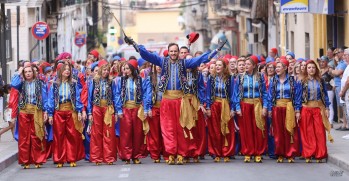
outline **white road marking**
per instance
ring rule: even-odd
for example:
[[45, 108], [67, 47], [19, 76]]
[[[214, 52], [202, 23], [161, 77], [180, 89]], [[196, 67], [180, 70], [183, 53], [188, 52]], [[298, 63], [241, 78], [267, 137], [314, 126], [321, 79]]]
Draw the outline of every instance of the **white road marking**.
[[127, 173], [123, 174], [119, 174], [118, 178], [128, 178], [129, 174]]
[[130, 168], [122, 168], [121, 170], [122, 172], [126, 172], [130, 171]]

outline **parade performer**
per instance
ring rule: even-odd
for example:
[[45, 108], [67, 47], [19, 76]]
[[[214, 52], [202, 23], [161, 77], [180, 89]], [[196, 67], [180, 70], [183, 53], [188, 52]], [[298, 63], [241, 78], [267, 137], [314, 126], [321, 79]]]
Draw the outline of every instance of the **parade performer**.
[[149, 75], [150, 77], [150, 81], [152, 88], [152, 104], [151, 115], [148, 119], [149, 127], [149, 132], [147, 135], [147, 146], [149, 153], [150, 151], [150, 156], [154, 161], [154, 163], [160, 163], [160, 155], [163, 150], [163, 144], [161, 132], [160, 121], [160, 103], [162, 99], [162, 92], [159, 91], [159, 87], [161, 71], [161, 67], [153, 65], [151, 71]]
[[36, 168], [40, 168], [42, 164], [46, 162], [46, 154], [45, 150], [46, 144], [44, 123], [47, 119], [47, 88], [45, 84], [40, 80], [36, 78], [36, 74], [33, 68], [29, 63], [25, 67], [20, 69], [19, 74], [15, 75], [12, 80], [11, 86], [19, 91], [19, 110], [18, 121], [19, 125], [18, 130], [19, 130], [18, 147], [18, 163], [23, 165], [23, 168], [27, 169], [31, 166], [29, 165], [34, 163]]
[[265, 85], [265, 81], [264, 76], [257, 71], [258, 58], [255, 56], [250, 56], [246, 61], [246, 72], [238, 76], [234, 91], [234, 104], [238, 117], [238, 124], [240, 129], [241, 141], [241, 152], [245, 157], [244, 162], [250, 162], [251, 156], [255, 156], [255, 162], [259, 163], [262, 162], [261, 154], [264, 154], [267, 148], [267, 138], [265, 122], [265, 116], [267, 116], [267, 93]]
[[85, 156], [83, 142], [84, 137], [82, 134], [83, 131], [82, 114], [83, 105], [80, 99], [81, 89], [77, 84], [77, 82], [72, 80], [72, 66], [68, 63], [60, 63], [57, 67], [57, 77], [54, 83], [51, 85], [48, 96], [48, 104], [49, 122], [53, 127], [53, 161], [57, 164], [57, 168], [61, 168], [65, 162], [69, 162], [71, 167], [76, 167], [76, 162], [84, 158]]
[[99, 69], [98, 73], [94, 78], [89, 86], [88, 91], [88, 101], [87, 112], [89, 116], [89, 125], [91, 125], [90, 150], [90, 161], [98, 165], [103, 162], [112, 165], [116, 160], [116, 152], [115, 121], [114, 114], [113, 97], [115, 96], [113, 90], [115, 85], [112, 84], [112, 76], [109, 75], [110, 71], [110, 67], [107, 61], [101, 60], [98, 64]]
[[300, 128], [300, 132], [302, 144], [302, 155], [306, 160], [307, 163], [311, 162], [311, 158], [314, 156], [318, 163], [323, 161], [321, 159], [327, 158], [326, 131], [328, 132], [328, 138], [330, 142], [333, 142], [333, 139], [330, 133], [331, 128], [330, 124], [328, 120], [329, 112], [329, 106], [330, 104], [324, 80], [321, 78], [320, 71], [317, 66], [313, 60], [306, 61], [305, 76], [302, 82], [302, 107], [301, 116], [299, 122]]
[[223, 60], [216, 60], [216, 75], [210, 76], [207, 83], [206, 94], [207, 113], [208, 117], [209, 117], [207, 121], [208, 127], [208, 138], [211, 144], [210, 153], [211, 155], [215, 155], [215, 162], [220, 162], [221, 157], [224, 157], [224, 162], [229, 162], [230, 158], [229, 157], [234, 155], [235, 151], [235, 126], [233, 118], [234, 116], [234, 110], [232, 106], [234, 83], [234, 78], [230, 75], [229, 70], [227, 66], [228, 60], [226, 64]]
[[281, 59], [279, 63], [277, 63], [276, 68], [276, 76], [270, 81], [270, 85], [268, 93], [268, 105], [269, 117], [272, 118], [272, 123], [270, 127], [270, 132], [274, 135], [275, 145], [275, 155], [278, 155], [277, 163], [282, 163], [284, 158], [287, 158], [289, 163], [294, 163], [294, 156], [299, 156], [299, 144], [298, 127], [296, 124], [296, 115], [299, 119], [300, 114], [301, 102], [301, 89], [300, 85], [296, 83], [295, 78], [287, 73], [289, 62], [285, 59]]
[[[271, 81], [275, 74], [275, 70], [276, 62], [274, 62], [274, 59], [270, 57], [267, 57], [266, 61], [267, 65], [266, 66], [265, 72], [266, 88], [268, 92], [270, 86], [269, 86]], [[268, 156], [271, 158], [276, 158], [275, 155], [275, 151], [274, 149], [275, 145], [274, 136], [271, 129], [272, 120], [271, 117], [268, 117], [267, 119], [267, 123], [268, 141]]]
[[[162, 68], [159, 90], [163, 93], [163, 98], [160, 107], [160, 118], [162, 134], [166, 152], [169, 153], [169, 159], [168, 164], [172, 165], [175, 164], [175, 156], [177, 156], [177, 164], [183, 164], [183, 156], [187, 155], [189, 144], [189, 129], [193, 124], [188, 122], [189, 114], [189, 102], [188, 98], [184, 98], [184, 95], [189, 93], [186, 76], [186, 69], [194, 68], [198, 67], [201, 63], [206, 63], [217, 54], [217, 50], [211, 52], [207, 52], [200, 56], [187, 60], [179, 59], [179, 46], [174, 43], [170, 43], [168, 46], [169, 57], [160, 57], [147, 51], [144, 46], [140, 45], [141, 46], [136, 45], [134, 41], [127, 39], [128, 44], [133, 44], [139, 51], [142, 58]], [[225, 42], [219, 46], [219, 51], [223, 45], [224, 47]]]
[[[88, 100], [88, 86], [89, 88], [91, 84], [92, 85], [93, 78], [98, 72], [98, 62], [94, 62], [89, 65], [85, 72], [85, 81], [86, 83], [82, 90], [81, 97], [81, 101], [83, 104], [85, 109], [87, 110]], [[84, 122], [84, 128], [83, 132], [85, 139], [83, 140], [84, 144], [85, 152], [85, 160], [90, 161], [90, 133], [91, 125], [89, 125], [89, 119], [86, 119]], [[97, 70], [97, 72], [93, 71], [96, 70]]]
[[117, 114], [120, 119], [120, 133], [119, 154], [121, 159], [126, 161], [129, 165], [131, 158], [134, 164], [141, 164], [140, 158], [143, 158], [146, 150], [146, 141], [145, 136], [149, 131], [149, 127], [148, 123], [146, 119], [150, 111], [151, 95], [151, 87], [148, 77], [147, 79], [143, 79], [139, 76], [137, 71], [138, 65], [136, 60], [129, 60], [125, 65], [125, 72], [126, 76], [121, 77], [116, 86], [115, 93], [115, 103]]
[[[201, 110], [201, 119], [199, 120], [199, 116], [200, 102], [198, 98], [198, 83], [199, 73], [196, 69], [188, 69], [186, 70], [186, 74], [187, 86], [189, 90], [188, 94], [185, 95], [185, 98], [189, 99], [190, 111], [191, 111], [190, 116], [188, 119], [192, 119], [191, 120], [192, 125], [188, 126], [190, 139], [189, 142], [188, 152], [184, 160], [186, 163], [190, 161], [190, 158], [193, 158], [194, 163], [198, 163], [199, 161], [199, 151], [201, 151], [197, 149], [198, 145], [202, 143], [203, 137], [199, 137], [199, 123], [200, 121], [200, 130], [205, 129], [201, 127], [206, 125], [201, 123], [204, 121], [203, 115]], [[188, 60], [192, 58], [193, 57], [189, 54], [186, 55], [186, 60]], [[203, 109], [203, 106], [200, 107]]]

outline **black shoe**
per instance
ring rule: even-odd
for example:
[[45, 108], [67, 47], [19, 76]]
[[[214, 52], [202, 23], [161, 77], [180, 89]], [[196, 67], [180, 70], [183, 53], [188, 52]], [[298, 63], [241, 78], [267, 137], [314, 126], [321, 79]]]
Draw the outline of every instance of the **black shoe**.
[[336, 130], [340, 130], [344, 128], [341, 126], [335, 129]]
[[349, 131], [349, 128], [346, 128], [342, 127], [344, 128], [337, 130], [340, 131]]

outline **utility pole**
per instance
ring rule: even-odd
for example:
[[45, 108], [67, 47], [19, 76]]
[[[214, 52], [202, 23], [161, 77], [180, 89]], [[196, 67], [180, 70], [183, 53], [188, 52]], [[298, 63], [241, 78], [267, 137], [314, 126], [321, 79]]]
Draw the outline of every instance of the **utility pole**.
[[19, 64], [19, 60], [20, 62], [19, 57], [19, 33], [20, 17], [20, 6], [18, 6], [16, 7], [17, 13], [17, 65], [16, 69], [20, 66], [18, 66]]

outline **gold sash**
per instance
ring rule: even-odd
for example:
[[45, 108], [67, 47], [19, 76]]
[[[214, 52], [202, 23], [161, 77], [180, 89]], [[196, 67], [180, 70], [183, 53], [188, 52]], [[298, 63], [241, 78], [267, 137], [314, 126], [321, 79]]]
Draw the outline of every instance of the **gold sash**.
[[[125, 108], [130, 109], [138, 108], [137, 116], [142, 122], [143, 132], [145, 136], [149, 131], [150, 130], [148, 122], [145, 116], [144, 115], [144, 109], [143, 105], [137, 105], [135, 101], [126, 101], [126, 102], [124, 106]], [[146, 144], [146, 135], [144, 138], [144, 144]]]
[[71, 102], [66, 102], [68, 103], [63, 103], [59, 105], [59, 111], [71, 111], [72, 113], [72, 117], [74, 122], [75, 128], [75, 129], [79, 131], [80, 134], [81, 132], [82, 138], [82, 139], [86, 139], [85, 138], [83, 134], [83, 130], [84, 126], [82, 122], [78, 120], [78, 116], [77, 112], [73, 110], [73, 107]]
[[154, 105], [153, 106], [153, 107], [158, 108], [160, 108], [161, 102], [162, 101], [156, 101]]
[[243, 102], [250, 104], [253, 104], [254, 106], [254, 110], [256, 122], [256, 126], [262, 131], [263, 138], [264, 137], [265, 123], [264, 118], [262, 116], [262, 112], [263, 106], [262, 108], [261, 100], [258, 98], [245, 98], [244, 97]]
[[[198, 119], [198, 115], [197, 113], [199, 109], [200, 104], [196, 96], [192, 94], [188, 94], [183, 96], [181, 103], [181, 106], [180, 123], [183, 128], [185, 127], [189, 130], [190, 138], [191, 139], [193, 139], [193, 136], [191, 132], [191, 129], [196, 126], [196, 120]], [[187, 136], [185, 130], [183, 130], [184, 131], [184, 135], [187, 139]]]
[[289, 132], [291, 136], [291, 140], [290, 143], [293, 143], [294, 128], [296, 127], [295, 114], [294, 108], [292, 103], [291, 99], [280, 99], [276, 100], [276, 106], [279, 107], [286, 107], [286, 116], [285, 120], [286, 126], [287, 131]]
[[[107, 126], [112, 127], [112, 116], [114, 113], [114, 109], [113, 105], [108, 106], [108, 101], [104, 99], [100, 100], [100, 106], [103, 107], [107, 107], [106, 114], [105, 112], [104, 118], [104, 122]], [[109, 132], [107, 129], [107, 137], [109, 137]]]
[[[43, 115], [43, 111], [36, 106], [32, 104], [26, 104], [25, 108], [20, 110], [20, 113], [29, 114], [34, 114], [34, 120], [35, 134], [40, 140], [41, 142], [44, 138], [45, 134]], [[42, 151], [45, 149], [43, 143], [41, 143]]]
[[182, 90], [166, 90], [163, 95], [163, 98], [168, 99], [178, 99], [183, 97], [184, 95]]
[[225, 98], [215, 97], [215, 101], [218, 102], [220, 102], [222, 107], [221, 114], [221, 133], [224, 135], [225, 139], [225, 146], [228, 146], [228, 142], [226, 136], [229, 132], [229, 129], [228, 124], [230, 120], [230, 109], [228, 100]]
[[334, 141], [334, 140], [331, 134], [330, 135], [331, 126], [327, 116], [326, 115], [326, 109], [323, 103], [319, 100], [320, 101], [309, 101], [305, 104], [303, 104], [303, 107], [307, 107], [316, 108], [316, 107], [320, 108], [321, 112], [321, 113], [323, 124], [325, 128], [328, 133], [328, 139], [332, 144]]

